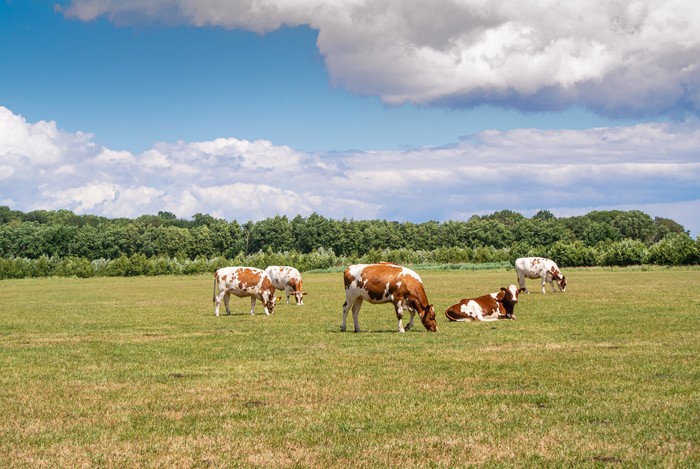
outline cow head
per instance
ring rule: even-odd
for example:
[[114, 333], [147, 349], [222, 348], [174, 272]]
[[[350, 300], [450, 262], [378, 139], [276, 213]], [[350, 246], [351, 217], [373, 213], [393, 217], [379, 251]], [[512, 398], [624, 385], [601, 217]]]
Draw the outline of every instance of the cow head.
[[[562, 275], [560, 271], [556, 268], [553, 265], [548, 272], [547, 277], [551, 277], [551, 279], [556, 280], [559, 287], [562, 292], [564, 292], [566, 288], [567, 282], [566, 276]], [[548, 278], [547, 278], [546, 281], [552, 281]]]
[[293, 292], [297, 305], [303, 305], [303, 296], [308, 293], [302, 291], [302, 279], [295, 279], [293, 278], [289, 280], [288, 285], [292, 288]]
[[503, 306], [506, 311], [506, 317], [512, 319], [516, 318], [513, 314], [515, 304], [518, 303], [518, 294], [526, 291], [524, 287], [518, 288], [512, 284], [508, 287], [501, 287], [501, 292], [497, 295], [498, 301], [502, 302]]
[[297, 291], [293, 293], [294, 294], [296, 302], [299, 305], [303, 305], [303, 297], [306, 293], [305, 292]]
[[274, 289], [272, 292], [263, 295], [263, 299], [265, 304], [265, 306], [270, 315], [274, 313], [274, 308], [277, 302], [281, 301], [281, 297], [276, 297], [274, 294]]
[[433, 332], [437, 332], [437, 325], [435, 312], [434, 305], [429, 305], [421, 311], [420, 314], [421, 321], [424, 326], [428, 331]]

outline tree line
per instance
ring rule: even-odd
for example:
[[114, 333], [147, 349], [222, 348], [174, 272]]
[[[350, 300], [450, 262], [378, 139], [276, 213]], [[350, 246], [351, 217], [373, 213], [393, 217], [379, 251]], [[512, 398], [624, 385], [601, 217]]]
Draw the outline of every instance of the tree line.
[[228, 221], [203, 214], [196, 214], [190, 219], [182, 219], [169, 212], [141, 216], [134, 219], [79, 215], [67, 210], [20, 212], [0, 205], [0, 278], [48, 275], [156, 275], [166, 273], [197, 273], [211, 270], [220, 265], [243, 264], [264, 267], [271, 264], [292, 264], [303, 270], [339, 267], [348, 263], [387, 260], [409, 264], [512, 263], [518, 256], [541, 255], [555, 259], [562, 266], [625, 265], [645, 264], [690, 265], [700, 263], [700, 238], [693, 240], [683, 226], [670, 219], [649, 216], [641, 211], [593, 211], [585, 215], [558, 218], [545, 209], [528, 218], [514, 211], [504, 210], [463, 221], [430, 221], [419, 223], [378, 220], [330, 219], [315, 213], [305, 217], [277, 216], [255, 222]]

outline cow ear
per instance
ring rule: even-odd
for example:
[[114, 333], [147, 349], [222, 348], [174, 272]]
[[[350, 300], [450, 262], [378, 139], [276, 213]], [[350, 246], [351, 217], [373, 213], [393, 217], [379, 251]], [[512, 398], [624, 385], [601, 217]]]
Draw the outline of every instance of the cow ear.
[[508, 291], [507, 290], [505, 287], [501, 287], [500, 290], [504, 292]]
[[302, 292], [302, 295], [306, 295], [309, 293], [307, 292]]
[[522, 287], [518, 289], [518, 292], [521, 293], [526, 291], [526, 288]]

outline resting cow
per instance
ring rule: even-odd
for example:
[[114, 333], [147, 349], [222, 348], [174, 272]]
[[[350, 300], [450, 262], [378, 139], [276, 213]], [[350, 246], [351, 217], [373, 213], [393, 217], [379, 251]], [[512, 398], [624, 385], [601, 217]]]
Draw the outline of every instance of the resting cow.
[[[428, 331], [437, 331], [434, 306], [429, 304], [421, 279], [418, 274], [407, 268], [391, 263], [380, 263], [378, 264], [362, 264], [349, 266], [344, 272], [344, 280], [346, 299], [343, 308], [341, 331], [346, 331], [346, 318], [348, 311], [352, 309], [355, 332], [360, 332], [358, 319], [361, 306], [365, 300], [373, 304], [393, 303], [398, 321], [398, 332], [404, 332], [412, 327], [415, 313], [419, 314], [421, 321]], [[404, 329], [402, 321], [404, 308], [410, 312], [410, 320]]]
[[223, 299], [227, 315], [230, 315], [229, 302], [230, 293], [240, 298], [245, 297], [251, 297], [251, 305], [250, 314], [254, 315], [254, 307], [257, 300], [261, 300], [263, 304], [265, 314], [269, 315], [273, 313], [276, 300], [275, 295], [275, 289], [269, 277], [263, 270], [251, 267], [225, 267], [215, 271], [214, 282], [214, 289], [215, 315], [219, 317], [219, 308], [222, 297]]
[[269, 276], [275, 289], [285, 290], [287, 304], [289, 304], [290, 295], [294, 294], [297, 305], [303, 305], [303, 296], [307, 294], [306, 292], [302, 292], [302, 278], [300, 273], [296, 268], [288, 266], [270, 266], [265, 269], [265, 271]]
[[545, 282], [549, 283], [553, 292], [557, 292], [552, 281], [556, 280], [560, 292], [565, 292], [567, 283], [567, 278], [563, 275], [554, 261], [541, 257], [528, 257], [524, 258], [518, 258], [515, 262], [515, 267], [518, 281], [520, 288], [525, 288], [525, 292], [529, 294], [529, 290], [526, 288], [525, 279], [534, 279], [541, 278], [541, 285], [542, 293], [545, 294]]
[[524, 291], [524, 289], [511, 284], [508, 288], [502, 287], [499, 292], [474, 298], [463, 299], [459, 302], [446, 309], [445, 314], [450, 321], [465, 321], [469, 320], [490, 321], [496, 321], [499, 319], [515, 319], [514, 312], [514, 307], [518, 300], [518, 293]]

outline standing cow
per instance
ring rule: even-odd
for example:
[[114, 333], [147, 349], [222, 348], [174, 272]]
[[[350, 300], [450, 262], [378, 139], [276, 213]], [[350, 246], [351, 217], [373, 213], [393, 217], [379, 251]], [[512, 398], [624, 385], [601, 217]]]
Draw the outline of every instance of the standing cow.
[[300, 273], [296, 268], [288, 266], [269, 266], [264, 270], [269, 276], [275, 289], [285, 290], [287, 304], [290, 304], [290, 295], [294, 294], [297, 305], [303, 305], [303, 296], [307, 294], [306, 292], [302, 292], [302, 278]]
[[[355, 332], [360, 332], [358, 319], [361, 306], [364, 300], [374, 304], [393, 303], [398, 321], [398, 332], [404, 332], [412, 327], [415, 313], [417, 312], [425, 328], [430, 331], [437, 331], [434, 306], [429, 304], [421, 279], [418, 274], [407, 268], [391, 263], [381, 263], [377, 264], [362, 264], [349, 266], [344, 272], [344, 280], [346, 299], [343, 308], [341, 331], [346, 331], [346, 318], [348, 311], [352, 309]], [[410, 320], [405, 329], [402, 322], [404, 308], [410, 312]]]
[[520, 288], [525, 288], [525, 292], [529, 293], [526, 287], [525, 278], [534, 279], [541, 278], [541, 285], [542, 293], [545, 294], [545, 282], [549, 283], [553, 292], [557, 292], [552, 281], [556, 280], [560, 292], [565, 292], [567, 283], [566, 276], [563, 275], [554, 261], [541, 257], [528, 257], [524, 258], [518, 258], [515, 262], [515, 267]]
[[225, 267], [215, 271], [214, 282], [214, 289], [215, 315], [219, 317], [219, 308], [222, 297], [223, 299], [227, 315], [230, 315], [229, 302], [230, 293], [240, 298], [251, 296], [251, 305], [250, 314], [254, 315], [254, 307], [257, 300], [261, 300], [263, 304], [265, 314], [269, 315], [273, 313], [276, 300], [275, 295], [275, 289], [269, 277], [263, 270], [251, 267]]
[[459, 302], [446, 309], [445, 314], [450, 321], [465, 321], [469, 320], [490, 321], [496, 321], [499, 319], [515, 319], [514, 312], [514, 308], [518, 301], [518, 294], [526, 290], [523, 288], [519, 288], [511, 284], [508, 288], [502, 287], [499, 292], [474, 298], [463, 299]]

